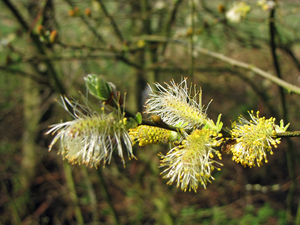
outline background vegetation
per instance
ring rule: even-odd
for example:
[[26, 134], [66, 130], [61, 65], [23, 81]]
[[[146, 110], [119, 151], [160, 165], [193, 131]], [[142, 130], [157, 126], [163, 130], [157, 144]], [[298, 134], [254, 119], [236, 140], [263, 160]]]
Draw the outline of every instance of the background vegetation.
[[[299, 116], [300, 98], [298, 94], [290, 93], [262, 76], [257, 69], [284, 80], [296, 86], [300, 87], [299, 36], [300, 4], [296, 1], [278, 1], [277, 7], [264, 10], [254, 1], [245, 1], [252, 9], [239, 23], [232, 23], [225, 16], [235, 1], [175, 0], [82, 0], [1, 0], [0, 5], [0, 124], [0, 223], [7, 224], [287, 224], [300, 223], [299, 192], [299, 142], [297, 138], [283, 140], [268, 163], [258, 168], [245, 168], [231, 161], [231, 157], [224, 155], [222, 162], [224, 166], [220, 172], [213, 173], [216, 180], [205, 189], [200, 188], [198, 193], [185, 193], [173, 186], [167, 186], [160, 174], [158, 152], [167, 152], [168, 146], [135, 147], [136, 160], [127, 160], [125, 169], [118, 158], [113, 158], [111, 165], [99, 169], [68, 165], [53, 151], [48, 153], [47, 148], [52, 138], [44, 135], [49, 125], [71, 119], [65, 111], [54, 101], [60, 94], [79, 99], [79, 91], [86, 93], [83, 77], [90, 73], [102, 75], [108, 81], [113, 82], [122, 93], [127, 92], [127, 109], [133, 112], [142, 111], [147, 92], [147, 83], [158, 82], [180, 81], [181, 77], [186, 77], [203, 90], [203, 103], [207, 104], [213, 99], [207, 114], [214, 120], [220, 112], [225, 126], [230, 127], [240, 114], [247, 115], [248, 110], [258, 110], [268, 118], [272, 116], [291, 123], [289, 130], [299, 130], [300, 124]], [[243, 68], [238, 62], [248, 63]]]

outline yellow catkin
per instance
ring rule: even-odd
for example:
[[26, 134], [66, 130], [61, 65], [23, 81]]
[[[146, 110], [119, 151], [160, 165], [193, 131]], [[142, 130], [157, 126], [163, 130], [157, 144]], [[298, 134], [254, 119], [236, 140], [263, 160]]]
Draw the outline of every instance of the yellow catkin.
[[132, 129], [129, 130], [129, 135], [133, 143], [134, 144], [138, 142], [139, 144], [139, 146], [144, 146], [150, 144], [165, 144], [169, 142], [170, 131], [165, 129], [151, 126], [141, 125], [136, 128]]

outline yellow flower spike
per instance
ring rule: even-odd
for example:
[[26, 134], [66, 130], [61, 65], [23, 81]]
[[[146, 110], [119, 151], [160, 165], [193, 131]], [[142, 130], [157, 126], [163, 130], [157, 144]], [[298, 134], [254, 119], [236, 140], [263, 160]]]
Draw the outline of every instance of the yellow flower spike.
[[279, 140], [274, 138], [274, 132], [281, 132], [286, 131], [287, 127], [279, 126], [275, 124], [275, 118], [266, 119], [265, 117], [259, 117], [259, 111], [254, 115], [253, 111], [249, 112], [251, 118], [250, 122], [242, 117], [239, 117], [239, 123], [233, 123], [233, 128], [231, 131], [232, 138], [236, 143], [229, 145], [231, 151], [233, 155], [232, 160], [242, 164], [244, 166], [255, 166], [255, 161], [258, 166], [263, 165], [262, 160], [268, 162], [266, 153], [269, 152], [272, 156], [272, 146], [277, 147]]
[[189, 189], [189, 191], [193, 190], [196, 192], [199, 185], [197, 184], [201, 183], [206, 189], [206, 185], [212, 178], [211, 173], [214, 168], [213, 163], [222, 164], [210, 158], [215, 154], [221, 154], [216, 150], [212, 148], [215, 147], [219, 145], [219, 144], [211, 134], [210, 130], [205, 129], [201, 130], [195, 130], [185, 138], [187, 139], [181, 142], [185, 145], [176, 146], [167, 153], [165, 157], [161, 161], [161, 167], [168, 167], [161, 173], [165, 175], [162, 177], [170, 180], [167, 182], [171, 184], [177, 181], [177, 185], [175, 186], [180, 186], [183, 191]]
[[144, 146], [148, 144], [164, 144], [169, 143], [174, 136], [175, 136], [176, 132], [167, 130], [166, 129], [150, 126], [142, 125], [132, 129], [129, 129], [129, 135], [133, 143], [134, 142], [139, 142], [139, 146]]

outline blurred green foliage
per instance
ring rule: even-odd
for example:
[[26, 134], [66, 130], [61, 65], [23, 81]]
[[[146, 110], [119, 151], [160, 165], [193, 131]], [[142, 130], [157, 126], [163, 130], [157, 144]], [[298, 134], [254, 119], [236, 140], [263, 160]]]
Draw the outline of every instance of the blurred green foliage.
[[[89, 188], [83, 178], [82, 166], [72, 166], [72, 172], [78, 202], [73, 202], [61, 159], [54, 151], [46, 152], [51, 138], [44, 135], [49, 125], [70, 119], [69, 115], [54, 101], [62, 94], [80, 100], [79, 91], [86, 94], [83, 77], [90, 73], [103, 76], [105, 80], [114, 83], [121, 93], [127, 92], [126, 108], [134, 113], [143, 110], [147, 83], [158, 82], [180, 81], [181, 77], [189, 76], [189, 81], [202, 87], [204, 104], [214, 99], [207, 112], [214, 120], [221, 112], [224, 126], [230, 127], [232, 121], [249, 110], [260, 110], [261, 115], [277, 117], [277, 121], [283, 118], [283, 111], [277, 86], [253, 73], [199, 53], [193, 47], [203, 47], [257, 67], [276, 75], [270, 51], [269, 23], [270, 11], [265, 11], [253, 1], [246, 1], [251, 7], [251, 11], [238, 23], [231, 23], [218, 8], [221, 3], [228, 12], [235, 1], [135, 0], [131, 1], [65, 0], [30, 1], [4, 0], [0, 2], [0, 20], [0, 169], [1, 176], [0, 199], [0, 224], [77, 224], [75, 205], [79, 206], [86, 224], [135, 224], [290, 224], [297, 215], [298, 202], [292, 200], [290, 209], [286, 203], [292, 178], [288, 173], [287, 146], [285, 139], [264, 167], [249, 169], [233, 163], [230, 156], [224, 156], [222, 162], [224, 166], [221, 171], [214, 174], [216, 180], [205, 189], [199, 189], [197, 193], [185, 193], [173, 186], [168, 186], [160, 175], [158, 152], [167, 153], [168, 146], [135, 147], [134, 152], [139, 160], [126, 161], [126, 169], [117, 157], [113, 157], [111, 164], [99, 169], [103, 172], [103, 181], [95, 168], [88, 169], [88, 178], [92, 184]], [[275, 18], [276, 32], [276, 50], [284, 80], [299, 86], [299, 12], [299, 2], [292, 1], [278, 1]], [[30, 108], [24, 97], [32, 94], [25, 89], [25, 79], [33, 81], [31, 89], [38, 89], [40, 103], [32, 111], [39, 109], [38, 125], [35, 129], [36, 133], [25, 137], [29, 122], [24, 115], [24, 111]], [[299, 130], [299, 95], [285, 94], [290, 130]], [[35, 143], [34, 149], [36, 157], [31, 157], [34, 177], [28, 178], [28, 187], [22, 187], [19, 180], [29, 169], [22, 164], [26, 155], [24, 149], [25, 143], [30, 140]], [[43, 43], [37, 29], [41, 24], [46, 32], [57, 31], [58, 39], [52, 43]], [[245, 185], [258, 183], [268, 188], [277, 182], [283, 188], [275, 191], [269, 189], [266, 193], [257, 190], [247, 191]], [[293, 139], [295, 177], [299, 177], [299, 140]], [[299, 198], [299, 184], [292, 195], [294, 200]], [[99, 107], [97, 100], [90, 95], [89, 99], [95, 107]], [[161, 38], [168, 38], [182, 42], [160, 41]], [[91, 9], [91, 17], [85, 13], [85, 9]], [[26, 22], [27, 28], [22, 25], [21, 18]], [[100, 1], [105, 6], [108, 16], [104, 11]], [[104, 181], [107, 187], [101, 186]]]

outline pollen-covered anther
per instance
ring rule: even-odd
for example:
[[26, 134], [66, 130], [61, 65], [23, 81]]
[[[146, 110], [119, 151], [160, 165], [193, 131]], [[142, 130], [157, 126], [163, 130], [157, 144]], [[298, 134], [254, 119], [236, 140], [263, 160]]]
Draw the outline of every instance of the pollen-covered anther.
[[168, 183], [176, 182], [176, 186], [181, 188], [183, 191], [190, 190], [188, 191], [194, 190], [196, 193], [199, 182], [205, 189], [207, 184], [212, 178], [211, 173], [214, 168], [213, 163], [221, 164], [212, 159], [214, 154], [218, 155], [218, 151], [212, 148], [219, 144], [215, 142], [215, 137], [211, 136], [211, 131], [204, 129], [202, 130], [196, 130], [186, 137], [186, 140], [182, 141], [181, 145], [175, 147], [166, 154], [161, 160], [161, 167], [167, 167], [163, 172], [163, 178], [169, 179]]
[[133, 143], [139, 142], [139, 146], [144, 146], [150, 144], [165, 144], [169, 142], [169, 139], [172, 134], [172, 131], [171, 131], [161, 128], [150, 126], [142, 125], [135, 128], [129, 130], [129, 135]]
[[251, 167], [256, 165], [261, 167], [263, 159], [267, 164], [267, 152], [270, 152], [271, 156], [273, 154], [272, 149], [272, 145], [276, 148], [280, 141], [274, 134], [274, 127], [281, 131], [285, 131], [287, 127], [283, 128], [275, 124], [275, 118], [266, 119], [265, 117], [259, 117], [259, 112], [257, 112], [255, 116], [252, 110], [249, 114], [252, 120], [248, 121], [242, 117], [239, 117], [239, 123], [233, 123], [233, 128], [231, 131], [233, 143], [228, 146], [233, 155], [232, 160], [242, 164], [243, 166], [247, 166]]

